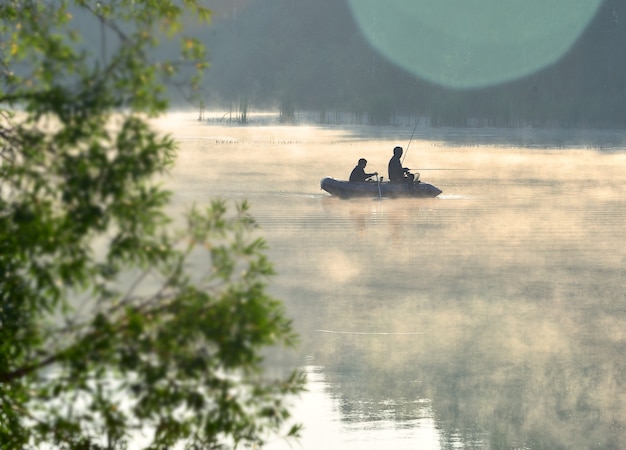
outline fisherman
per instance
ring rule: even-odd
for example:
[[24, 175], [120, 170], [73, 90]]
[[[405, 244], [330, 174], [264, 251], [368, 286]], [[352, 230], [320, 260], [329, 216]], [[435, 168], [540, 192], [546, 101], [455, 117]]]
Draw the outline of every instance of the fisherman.
[[379, 172], [369, 173], [365, 173], [365, 168], [367, 164], [367, 160], [363, 158], [358, 160], [358, 163], [352, 171], [349, 178], [349, 182], [364, 182], [373, 176], [377, 176]]
[[408, 168], [402, 168], [401, 158], [403, 151], [402, 147], [396, 146], [393, 151], [393, 155], [389, 162], [388, 167], [388, 173], [390, 181], [396, 183], [402, 183], [413, 182], [415, 178], [415, 175], [411, 174]]

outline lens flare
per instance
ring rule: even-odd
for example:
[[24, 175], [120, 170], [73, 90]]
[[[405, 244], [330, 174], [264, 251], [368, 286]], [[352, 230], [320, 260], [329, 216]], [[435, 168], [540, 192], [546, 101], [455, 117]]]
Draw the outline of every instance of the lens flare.
[[513, 80], [537, 71], [555, 62], [567, 52], [585, 29], [597, 11], [602, 0], [353, 0], [349, 0], [356, 21], [372, 46], [397, 65], [424, 79], [443, 86], [457, 88], [480, 88]]

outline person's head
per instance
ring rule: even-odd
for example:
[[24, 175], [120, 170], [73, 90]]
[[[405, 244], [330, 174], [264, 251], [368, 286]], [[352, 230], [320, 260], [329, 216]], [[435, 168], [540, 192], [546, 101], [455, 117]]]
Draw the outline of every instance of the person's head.
[[358, 166], [364, 168], [367, 164], [367, 160], [363, 158], [362, 158], [358, 160]]
[[403, 152], [403, 151], [402, 147], [398, 146], [396, 146], [393, 151], [394, 152], [394, 156], [401, 156]]

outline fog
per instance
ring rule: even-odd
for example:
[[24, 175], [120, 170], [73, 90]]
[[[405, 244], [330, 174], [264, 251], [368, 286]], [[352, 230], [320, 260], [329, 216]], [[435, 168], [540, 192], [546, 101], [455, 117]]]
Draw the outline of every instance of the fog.
[[[184, 29], [207, 45], [211, 66], [199, 91], [189, 98], [170, 85], [172, 113], [152, 123], [180, 143], [176, 167], [162, 180], [174, 195], [168, 211], [178, 224], [192, 204], [203, 205], [219, 197], [234, 202], [249, 201], [277, 273], [268, 286], [270, 294], [282, 300], [302, 341], [294, 352], [269, 352], [266, 363], [270, 373], [298, 367], [309, 373], [310, 394], [295, 400], [296, 418], [304, 423], [303, 449], [325, 447], [346, 449], [381, 448], [626, 448], [624, 268], [626, 261], [625, 145], [626, 105], [626, 3], [619, 0], [497, 2], [484, 0], [470, 4], [396, 1], [385, 3], [345, 0], [236, 0], [216, 2], [213, 24], [201, 27], [190, 17]], [[387, 163], [396, 144], [405, 147], [405, 164], [444, 192], [437, 199], [365, 199], [343, 202], [320, 190], [319, 181], [326, 175], [345, 180], [360, 157], [368, 159], [368, 168], [386, 177]], [[75, 22], [94, 58], [106, 61], [118, 45], [103, 28], [77, 13]], [[172, 44], [165, 41], [150, 58], [169, 56]], [[197, 259], [196, 275], [207, 270]]]
[[[207, 46], [209, 67], [199, 91], [192, 92], [177, 80], [168, 92], [173, 108], [221, 112], [220, 116], [246, 123], [248, 112], [272, 111], [285, 123], [297, 123], [301, 112], [314, 112], [318, 124], [395, 125], [402, 116], [436, 127], [475, 127], [596, 129], [623, 128], [626, 123], [626, 60], [621, 56], [626, 40], [626, 4], [619, 0], [498, 2], [491, 0], [472, 2], [412, 2], [397, 0], [383, 7], [377, 2], [341, 0], [291, 1], [232, 0], [228, 2], [209, 1], [207, 6], [215, 8], [211, 25], [201, 25], [192, 17], [186, 18], [184, 30]], [[104, 60], [118, 47], [113, 34], [77, 11], [73, 22], [84, 40], [82, 46]], [[152, 60], [171, 57], [175, 44], [163, 36]]]
[[[278, 274], [269, 286], [272, 294], [283, 300], [302, 341], [290, 356], [270, 356], [268, 363], [271, 371], [297, 366], [309, 372], [310, 391], [295, 405], [296, 416], [305, 426], [301, 448], [453, 448], [622, 448], [626, 441], [623, 379], [625, 330], [623, 281], [624, 249], [624, 173], [626, 157], [615, 133], [589, 132], [583, 146], [518, 145], [520, 135], [514, 131], [477, 131], [417, 129], [411, 141], [412, 127], [220, 126], [197, 122], [192, 113], [158, 123], [181, 142], [179, 161], [168, 183], [175, 190], [175, 211], [182, 204], [218, 197], [233, 201], [249, 199]], [[346, 178], [360, 157], [368, 159], [368, 169], [384, 173], [394, 145], [408, 147], [405, 165], [421, 169], [422, 179], [444, 190], [437, 199], [383, 199], [339, 200], [318, 189], [322, 176]], [[569, 142], [570, 134], [556, 131], [545, 135], [547, 142]], [[288, 448], [279, 440], [269, 448]]]
[[505, 2], [486, 0], [475, 2], [435, 2], [398, 0], [383, 4], [373, 1], [328, 0], [293, 2], [282, 0], [271, 2], [233, 0], [227, 4], [219, 3], [212, 26], [201, 34], [210, 49], [211, 66], [201, 97], [207, 109], [223, 108], [245, 116], [245, 110], [278, 109], [284, 121], [296, 121], [298, 111], [317, 111], [320, 123], [346, 123], [346, 117], [336, 113], [349, 113], [347, 123], [393, 124], [398, 115], [411, 115], [435, 126], [562, 127], [620, 128], [624, 127], [626, 66], [621, 56], [626, 40], [626, 6], [618, 0], [596, 1]]

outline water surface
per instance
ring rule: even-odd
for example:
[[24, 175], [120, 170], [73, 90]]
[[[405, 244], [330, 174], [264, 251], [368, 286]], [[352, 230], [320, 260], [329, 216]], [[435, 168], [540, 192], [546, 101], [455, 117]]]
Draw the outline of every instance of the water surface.
[[232, 201], [248, 200], [270, 247], [269, 254], [279, 274], [271, 282], [270, 293], [283, 300], [302, 340], [297, 351], [273, 364], [298, 365], [309, 373], [309, 390], [293, 408], [305, 428], [300, 443], [273, 442], [270, 448], [413, 449], [483, 448], [626, 449], [626, 389], [624, 385], [626, 338], [626, 300], [623, 290], [626, 249], [626, 154], [621, 133], [506, 132], [490, 130], [418, 130], [410, 143], [404, 164], [421, 172], [421, 178], [444, 190], [439, 199], [381, 199], [337, 200], [319, 189], [319, 180], [327, 175], [345, 179], [361, 156], [370, 161], [366, 169], [384, 174], [394, 145], [407, 146], [413, 128], [225, 126], [197, 122], [183, 115], [158, 124], [180, 141], [180, 158], [168, 182], [175, 193], [175, 211], [219, 197]]

